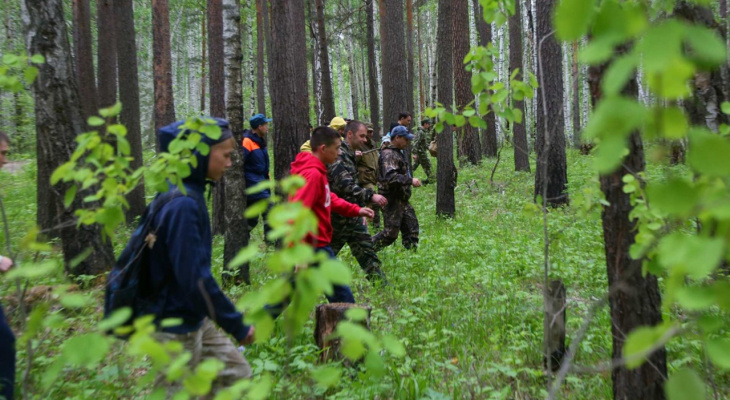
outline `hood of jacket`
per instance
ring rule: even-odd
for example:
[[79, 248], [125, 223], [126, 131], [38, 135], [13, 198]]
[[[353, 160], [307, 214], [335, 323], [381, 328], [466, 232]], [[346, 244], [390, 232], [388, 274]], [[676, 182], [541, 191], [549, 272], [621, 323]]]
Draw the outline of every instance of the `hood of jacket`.
[[327, 172], [327, 168], [324, 163], [311, 153], [307, 152], [299, 152], [294, 161], [291, 165], [291, 174], [297, 174], [301, 175], [305, 171], [310, 169], [314, 169], [324, 176]]
[[[193, 153], [197, 160], [197, 166], [190, 165], [191, 171], [190, 175], [183, 179], [183, 182], [188, 185], [192, 185], [203, 189], [207, 180], [207, 175], [209, 160], [209, 155], [203, 155], [197, 150]], [[171, 143], [179, 136], [188, 134], [192, 131], [183, 128], [185, 121], [177, 121], [158, 130], [158, 138], [162, 152], [168, 152]], [[228, 121], [220, 118], [206, 117], [204, 118], [214, 121], [221, 129], [221, 136], [217, 139], [212, 139], [205, 134], [201, 133], [202, 138], [201, 142], [205, 143], [210, 147], [232, 137]]]

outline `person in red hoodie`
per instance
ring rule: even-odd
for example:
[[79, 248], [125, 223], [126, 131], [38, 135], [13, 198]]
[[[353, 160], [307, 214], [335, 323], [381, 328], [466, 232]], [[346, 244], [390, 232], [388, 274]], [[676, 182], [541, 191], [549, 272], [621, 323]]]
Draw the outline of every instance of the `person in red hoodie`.
[[[312, 153], [306, 152], [299, 153], [291, 166], [291, 173], [302, 176], [306, 181], [305, 185], [296, 192], [290, 201], [301, 201], [304, 205], [312, 210], [318, 220], [318, 229], [316, 234], [310, 234], [306, 240], [315, 247], [316, 251], [326, 252], [331, 259], [336, 257], [330, 245], [332, 236], [331, 211], [346, 217], [355, 217], [360, 216], [371, 218], [375, 215], [372, 209], [350, 203], [340, 198], [334, 193], [330, 191], [327, 175], [327, 165], [337, 160], [341, 143], [340, 134], [335, 130], [328, 127], [318, 127], [312, 133], [311, 142]], [[327, 296], [329, 302], [355, 303], [354, 297], [349, 286], [333, 285], [333, 296]]]

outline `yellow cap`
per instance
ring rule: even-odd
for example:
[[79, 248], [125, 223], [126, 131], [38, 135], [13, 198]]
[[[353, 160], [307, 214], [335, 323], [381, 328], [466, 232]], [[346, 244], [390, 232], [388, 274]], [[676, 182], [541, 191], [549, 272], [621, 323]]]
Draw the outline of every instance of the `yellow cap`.
[[344, 129], [347, 123], [346, 122], [342, 117], [337, 116], [332, 119], [330, 124], [329, 127], [334, 129], [337, 130]]

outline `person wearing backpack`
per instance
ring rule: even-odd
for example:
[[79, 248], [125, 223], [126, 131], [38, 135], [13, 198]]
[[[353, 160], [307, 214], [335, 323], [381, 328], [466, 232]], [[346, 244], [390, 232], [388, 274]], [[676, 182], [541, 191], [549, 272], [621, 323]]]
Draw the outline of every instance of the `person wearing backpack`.
[[[155, 293], [140, 293], [140, 297], [149, 298], [142, 310], [134, 310], [137, 315], [154, 314], [156, 323], [170, 317], [182, 320], [180, 325], [163, 328], [155, 334], [159, 341], [179, 341], [192, 355], [189, 365], [192, 369], [206, 358], [215, 358], [225, 363], [224, 369], [220, 371], [211, 391], [215, 393], [217, 389], [228, 386], [240, 379], [251, 377], [251, 369], [247, 361], [238, 349], [239, 345], [250, 344], [253, 340], [254, 328], [243, 324], [243, 316], [221, 290], [211, 272], [211, 259], [212, 247], [210, 219], [204, 195], [207, 182], [219, 180], [231, 165], [231, 153], [234, 149], [234, 140], [227, 121], [216, 117], [215, 121], [221, 129], [221, 137], [214, 140], [202, 133], [201, 141], [211, 146], [208, 156], [196, 151], [197, 167], [191, 166], [191, 174], [182, 181], [187, 193], [183, 196], [173, 184], [167, 193], [160, 194], [150, 206], [154, 215], [145, 215], [143, 219], [149, 218], [154, 240], [146, 240], [152, 247], [149, 253], [149, 285], [140, 286], [141, 290]], [[162, 151], [166, 151], [173, 140], [182, 134], [180, 121], [159, 129], [158, 136]], [[174, 389], [179, 382], [167, 383], [162, 375], [154, 382], [157, 387], [167, 386]], [[131, 245], [139, 235], [151, 236], [144, 230], [138, 229], [129, 241]], [[154, 202], [165, 199], [165, 204], [157, 209]], [[225, 333], [233, 337], [236, 343], [232, 342]], [[221, 332], [216, 325], [226, 332]]]
[[[16, 355], [14, 334], [8, 324], [2, 307], [0, 304], [0, 398], [7, 400], [12, 400], [14, 395], [15, 373], [15, 359]], [[9, 137], [4, 133], [0, 131], [0, 169], [4, 166], [9, 148]], [[13, 265], [13, 260], [4, 256], [0, 256], [0, 272], [7, 272]]]

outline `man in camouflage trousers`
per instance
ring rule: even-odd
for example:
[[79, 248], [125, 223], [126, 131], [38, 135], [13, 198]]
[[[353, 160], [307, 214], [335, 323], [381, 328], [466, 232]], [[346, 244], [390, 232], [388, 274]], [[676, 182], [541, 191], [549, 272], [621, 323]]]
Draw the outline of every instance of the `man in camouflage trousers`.
[[[331, 190], [339, 197], [349, 202], [363, 206], [372, 202], [382, 207], [388, 203], [385, 197], [375, 193], [373, 189], [364, 188], [358, 185], [358, 171], [356, 167], [355, 151], [360, 149], [361, 145], [367, 138], [367, 130], [365, 124], [359, 121], [350, 121], [345, 128], [345, 139], [342, 143], [338, 159], [328, 167], [328, 179]], [[369, 233], [364, 219], [359, 217], [351, 218], [333, 214], [332, 219], [333, 233], [331, 243], [331, 247], [336, 256], [345, 244], [349, 245], [352, 253], [366, 274], [367, 278], [372, 281], [380, 281], [387, 285], [386, 277], [380, 268], [381, 263], [374, 249], [372, 239]]]
[[421, 121], [421, 126], [417, 129], [417, 133], [414, 142], [414, 156], [413, 173], [418, 169], [419, 165], [423, 166], [424, 172], [426, 173], [427, 179], [422, 182], [425, 185], [434, 180], [432, 174], [432, 167], [428, 152], [431, 121], [427, 119]]
[[378, 183], [379, 193], [386, 197], [388, 202], [383, 211], [384, 229], [373, 237], [373, 242], [377, 251], [394, 243], [400, 231], [402, 235], [401, 239], [405, 248], [415, 250], [418, 244], [419, 226], [415, 211], [409, 202], [412, 187], [421, 187], [421, 182], [417, 178], [413, 178], [403, 151], [414, 137], [404, 126], [398, 126], [391, 131], [391, 142], [381, 152], [378, 168]]
[[[357, 157], [358, 183], [361, 187], [372, 190], [375, 192], [377, 188], [377, 170], [379, 155], [379, 148], [373, 139], [373, 129], [372, 124], [367, 123], [367, 136], [365, 141], [360, 146], [361, 153]], [[378, 205], [373, 202], [372, 208], [375, 213], [373, 220], [373, 225], [375, 229], [380, 229], [380, 209]]]

